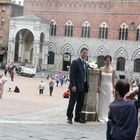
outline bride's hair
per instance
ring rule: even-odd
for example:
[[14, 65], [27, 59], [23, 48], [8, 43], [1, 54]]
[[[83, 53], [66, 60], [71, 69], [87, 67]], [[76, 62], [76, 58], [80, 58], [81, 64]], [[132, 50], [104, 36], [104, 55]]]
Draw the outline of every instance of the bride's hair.
[[111, 61], [112, 61], [112, 57], [110, 55], [106, 55], [104, 58], [104, 61], [109, 58], [110, 60]]

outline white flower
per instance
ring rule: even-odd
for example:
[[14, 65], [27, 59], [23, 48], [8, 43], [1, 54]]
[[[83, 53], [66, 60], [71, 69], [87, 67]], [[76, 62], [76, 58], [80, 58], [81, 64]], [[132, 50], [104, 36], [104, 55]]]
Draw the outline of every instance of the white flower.
[[89, 61], [87, 62], [90, 68], [97, 69], [98, 67], [97, 63], [93, 61]]

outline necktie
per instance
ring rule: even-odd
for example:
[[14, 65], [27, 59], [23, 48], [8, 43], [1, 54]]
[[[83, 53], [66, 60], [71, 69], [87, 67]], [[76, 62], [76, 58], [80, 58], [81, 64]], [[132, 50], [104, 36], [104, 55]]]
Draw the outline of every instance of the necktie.
[[84, 70], [84, 80], [86, 83], [86, 65], [85, 61], [82, 61]]

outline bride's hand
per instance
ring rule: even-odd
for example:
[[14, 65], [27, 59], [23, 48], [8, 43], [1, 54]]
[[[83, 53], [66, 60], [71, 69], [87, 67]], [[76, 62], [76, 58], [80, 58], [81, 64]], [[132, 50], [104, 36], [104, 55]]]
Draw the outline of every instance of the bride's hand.
[[115, 94], [115, 89], [113, 89], [112, 92], [114, 98], [118, 97], [117, 96], [116, 92]]

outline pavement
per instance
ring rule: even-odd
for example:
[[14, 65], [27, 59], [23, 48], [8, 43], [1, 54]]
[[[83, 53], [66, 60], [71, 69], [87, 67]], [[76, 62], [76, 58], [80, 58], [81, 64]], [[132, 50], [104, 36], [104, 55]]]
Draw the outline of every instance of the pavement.
[[[14, 81], [10, 81], [8, 73], [6, 77], [8, 80], [5, 85], [4, 90], [4, 94], [0, 102], [0, 140], [105, 140], [106, 130], [106, 124], [98, 122], [88, 122], [84, 124], [76, 123], [71, 124], [67, 124], [66, 119], [66, 112], [68, 100], [63, 98], [63, 93], [67, 90], [68, 84], [63, 85], [63, 87], [55, 87], [54, 89], [53, 96], [49, 96], [48, 89], [48, 84], [50, 80], [48, 80], [45, 78], [34, 77], [32, 78], [15, 75]], [[38, 86], [41, 80], [43, 80], [45, 84], [45, 89], [43, 95], [39, 95], [38, 90]], [[8, 92], [9, 87], [13, 90], [16, 85], [18, 85], [21, 91], [21, 93]]]

